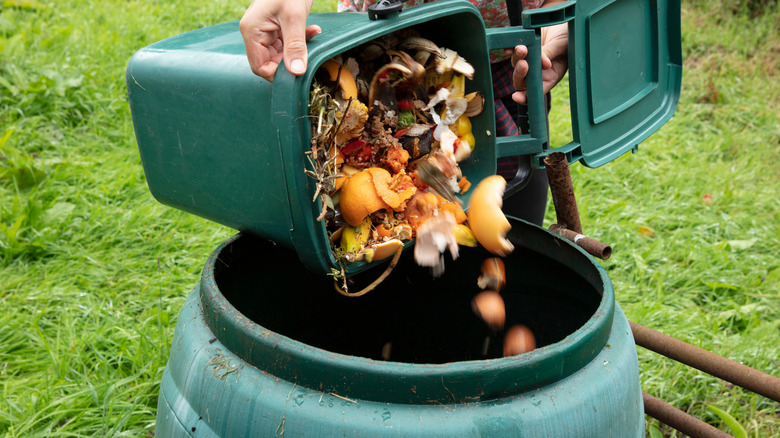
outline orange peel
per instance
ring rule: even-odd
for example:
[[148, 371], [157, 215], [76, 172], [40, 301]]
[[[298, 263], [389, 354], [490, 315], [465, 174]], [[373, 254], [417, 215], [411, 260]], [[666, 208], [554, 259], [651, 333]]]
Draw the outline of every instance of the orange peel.
[[443, 211], [450, 212], [454, 216], [456, 224], [464, 223], [467, 219], [467, 215], [459, 204], [449, 201], [442, 197], [437, 195], [437, 199], [439, 202], [438, 208]]
[[391, 208], [379, 195], [376, 190], [372, 180], [373, 178], [371, 173], [364, 170], [349, 177], [342, 185], [340, 191], [340, 208], [345, 221], [350, 225], [354, 227], [360, 225], [363, 219], [372, 213], [382, 209]]
[[377, 167], [370, 167], [352, 175], [341, 184], [340, 202], [342, 214], [346, 222], [353, 226], [357, 226], [365, 217], [381, 209], [390, 209], [399, 210], [416, 192], [416, 187], [411, 184], [400, 192], [394, 191], [391, 187], [394, 182], [394, 178], [387, 170]]
[[400, 192], [393, 191], [390, 187], [393, 181], [393, 178], [387, 170], [377, 167], [373, 167], [365, 170], [370, 173], [373, 179], [374, 187], [379, 197], [393, 209], [398, 210], [406, 200], [410, 199], [416, 193], [416, 187], [412, 186]]
[[341, 89], [345, 99], [357, 99], [357, 86], [354, 77], [348, 69], [340, 64], [332, 60], [327, 60], [321, 66], [326, 69], [329, 75], [330, 80], [338, 83], [338, 84]]
[[393, 256], [404, 244], [400, 240], [394, 239], [373, 246], [374, 251], [372, 261], [378, 261]]
[[469, 190], [471, 186], [471, 183], [464, 175], [458, 182], [457, 184], [460, 189], [460, 194], [464, 194]]
[[501, 209], [506, 181], [501, 175], [492, 175], [482, 180], [477, 186], [471, 196], [467, 214], [469, 225], [478, 242], [488, 251], [499, 256], [505, 256], [512, 252], [514, 248], [511, 242], [505, 238], [507, 232], [511, 229], [511, 225]]
[[381, 239], [386, 238], [390, 238], [392, 234], [392, 228], [384, 224], [380, 224], [375, 227], [375, 230], [378, 238]]
[[343, 185], [349, 177], [347, 176], [339, 176], [334, 180], [334, 184], [335, 190], [339, 190]]

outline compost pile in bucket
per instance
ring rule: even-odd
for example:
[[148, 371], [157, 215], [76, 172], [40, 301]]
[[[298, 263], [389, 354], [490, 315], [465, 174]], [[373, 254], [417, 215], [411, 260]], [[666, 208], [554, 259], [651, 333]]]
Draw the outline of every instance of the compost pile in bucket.
[[312, 119], [312, 137], [309, 157], [312, 167], [307, 173], [317, 180], [315, 199], [320, 198], [324, 207], [319, 219], [324, 220], [333, 252], [341, 265], [359, 260], [370, 262], [387, 258], [399, 252], [405, 241], [429, 235], [440, 248], [435, 255], [416, 257], [418, 263], [436, 268], [446, 246], [456, 257], [458, 244], [476, 247], [477, 241], [467, 224], [467, 217], [459, 201], [453, 194], [468, 191], [470, 183], [461, 173], [459, 164], [468, 158], [476, 146], [469, 119], [483, 112], [484, 98], [480, 91], [467, 92], [468, 83], [474, 74], [474, 68], [453, 50], [437, 46], [434, 42], [420, 37], [413, 29], [404, 29], [361, 45], [323, 63], [312, 81], [309, 112]]

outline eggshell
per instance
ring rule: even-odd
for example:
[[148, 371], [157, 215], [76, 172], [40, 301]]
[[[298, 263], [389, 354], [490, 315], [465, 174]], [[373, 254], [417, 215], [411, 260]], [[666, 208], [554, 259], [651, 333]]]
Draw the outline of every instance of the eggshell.
[[504, 287], [506, 283], [505, 268], [504, 262], [499, 258], [495, 257], [486, 259], [481, 266], [481, 271], [482, 273], [478, 279], [478, 286], [482, 289], [488, 289], [495, 290], [500, 292]]
[[524, 325], [514, 325], [508, 329], [504, 339], [503, 352], [504, 357], [525, 353], [533, 350], [536, 348], [535, 337], [529, 328]]
[[472, 300], [472, 309], [490, 328], [497, 331], [503, 328], [506, 320], [506, 313], [503, 299], [497, 291], [483, 291], [476, 295]]

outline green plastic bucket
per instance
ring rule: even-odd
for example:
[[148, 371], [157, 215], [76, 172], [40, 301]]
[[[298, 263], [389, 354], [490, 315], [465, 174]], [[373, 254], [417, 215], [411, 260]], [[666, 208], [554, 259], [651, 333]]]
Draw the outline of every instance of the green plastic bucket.
[[[236, 22], [209, 27], [164, 40], [136, 53], [128, 65], [127, 80], [137, 139], [150, 191], [161, 202], [295, 249], [306, 267], [323, 274], [339, 267], [332, 253], [323, 221], [316, 220], [323, 208], [319, 199], [314, 202], [315, 181], [303, 172], [310, 167], [305, 153], [310, 149], [311, 127], [308, 112], [310, 85], [317, 67], [335, 55], [399, 29], [414, 28], [443, 47], [454, 49], [477, 69], [468, 91], [481, 90], [487, 102], [493, 101], [488, 49], [522, 42], [536, 49], [532, 58], [539, 55], [539, 38], [535, 31], [520, 28], [486, 31], [477, 9], [467, 1], [447, 1], [445, 7], [438, 3], [415, 7], [386, 20], [370, 21], [365, 14], [313, 14], [309, 21], [320, 25], [323, 32], [308, 44], [310, 68], [304, 76], [296, 78], [280, 67], [272, 84], [252, 74], [247, 63], [244, 46]], [[499, 149], [496, 145], [494, 111], [486, 110], [472, 120], [477, 148], [461, 169], [469, 181], [476, 182], [496, 172], [496, 157], [542, 151], [547, 142], [540, 86], [532, 109], [536, 139], [530, 134], [513, 138], [511, 143]], [[346, 266], [350, 275], [365, 269], [371, 265], [359, 262]], [[540, 69], [535, 68], [529, 80], [539, 81]]]
[[[458, 260], [448, 260], [445, 275], [435, 280], [405, 253], [392, 275], [377, 289], [358, 299], [344, 297], [333, 291], [332, 279], [305, 270], [295, 252], [247, 234], [239, 234], [219, 246], [207, 261], [201, 277], [179, 316], [170, 357], [160, 385], [156, 437], [356, 436], [439, 437], [644, 437], [644, 417], [636, 351], [628, 322], [615, 302], [611, 283], [601, 265], [577, 247], [536, 226], [513, 219], [509, 237], [516, 249], [505, 261], [508, 278], [503, 294], [507, 307], [507, 326], [521, 322], [536, 334], [538, 349], [505, 359], [500, 356], [502, 333], [493, 333], [472, 313], [469, 303], [478, 290], [476, 282], [481, 261], [490, 255], [481, 249], [464, 248]], [[385, 344], [392, 344], [388, 360], [381, 360]], [[486, 336], [492, 341], [484, 350]]]
[[[497, 157], [531, 154], [537, 166], [548, 151], [540, 65], [540, 26], [569, 22], [573, 142], [557, 150], [565, 152], [570, 162], [579, 160], [590, 166], [599, 166], [634, 148], [672, 116], [678, 100], [681, 74], [680, 61], [679, 0], [591, 0], [569, 1], [556, 7], [523, 12], [523, 26], [486, 30], [478, 10], [466, 0], [443, 0], [408, 9], [385, 20], [370, 21], [364, 13], [312, 14], [308, 23], [321, 25], [322, 32], [308, 43], [310, 68], [306, 74], [296, 78], [280, 67], [272, 84], [254, 75], [249, 68], [237, 21], [199, 29], [169, 38], [137, 51], [127, 66], [126, 79], [135, 132], [149, 188], [158, 201], [294, 249], [305, 267], [323, 275], [339, 268], [330, 246], [323, 222], [316, 220], [323, 208], [316, 196], [315, 181], [303, 172], [309, 165], [305, 153], [310, 148], [311, 126], [307, 116], [309, 93], [315, 70], [328, 59], [368, 41], [401, 29], [414, 28], [442, 47], [454, 49], [475, 67], [476, 73], [466, 91], [481, 91], [489, 105], [493, 98], [488, 50], [524, 44], [529, 47], [529, 73], [528, 80], [530, 132], [519, 136], [495, 138], [495, 114], [489, 109], [471, 120], [477, 148], [462, 165], [463, 174], [474, 184], [495, 173]], [[347, 275], [353, 275], [373, 265], [360, 262], [347, 265]], [[466, 206], [470, 192], [461, 197]]]

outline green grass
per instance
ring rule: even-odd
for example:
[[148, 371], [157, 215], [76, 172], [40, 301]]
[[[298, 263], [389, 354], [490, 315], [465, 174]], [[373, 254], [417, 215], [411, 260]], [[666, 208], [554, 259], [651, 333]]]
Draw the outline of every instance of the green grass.
[[[74, 0], [67, 2], [4, 0], [0, 12], [0, 307], [0, 434], [7, 436], [149, 436], [154, 429], [157, 394], [177, 315], [209, 252], [234, 231], [157, 203], [148, 192], [135, 142], [124, 82], [125, 65], [135, 50], [161, 39], [198, 27], [240, 18], [246, 5], [231, 1]], [[675, 117], [641, 146], [638, 154], [625, 156], [597, 170], [571, 166], [585, 233], [614, 246], [613, 258], [604, 263], [615, 286], [618, 302], [634, 321], [774, 375], [780, 375], [780, 260], [780, 173], [778, 141], [780, 137], [779, 14], [775, 5], [756, 18], [743, 11], [732, 12], [734, 1], [688, 2], [683, 6], [684, 72], [682, 97]], [[643, 390], [728, 431], [726, 424], [706, 405], [714, 405], [734, 417], [752, 437], [780, 436], [779, 405], [639, 348]], [[566, 84], [556, 92], [552, 131], [555, 146], [568, 142]], [[331, 8], [334, 2], [317, 2], [318, 12]], [[547, 224], [555, 218], [550, 205]], [[676, 434], [659, 425], [668, 437]]]
[[[780, 50], [777, 6], [756, 18], [746, 13], [731, 13], [724, 2], [685, 2], [682, 14], [684, 73], [680, 103], [674, 118], [632, 153], [596, 170], [572, 165], [572, 174], [585, 233], [614, 247], [613, 258], [604, 263], [615, 286], [617, 300], [631, 320], [778, 377], [780, 373], [780, 166], [780, 83], [777, 72]], [[717, 426], [730, 431], [706, 405], [712, 404], [734, 415], [752, 437], [780, 436], [780, 411], [778, 404], [640, 348], [639, 355], [643, 390]], [[555, 93], [552, 145], [562, 145], [571, 140], [566, 83]], [[554, 220], [554, 213], [549, 210], [547, 220]], [[677, 436], [664, 427], [666, 436]]]

